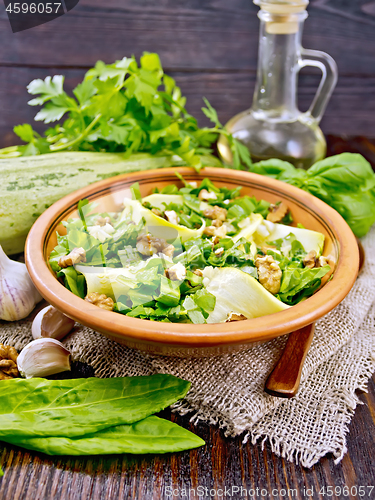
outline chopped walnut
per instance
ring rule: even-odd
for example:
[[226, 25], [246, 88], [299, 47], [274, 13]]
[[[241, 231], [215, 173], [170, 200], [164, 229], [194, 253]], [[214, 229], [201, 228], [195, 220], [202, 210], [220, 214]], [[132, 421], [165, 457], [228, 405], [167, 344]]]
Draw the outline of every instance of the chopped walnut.
[[221, 220], [217, 219], [216, 219], [212, 221], [212, 225], [215, 227], [220, 227], [224, 224], [223, 223]]
[[102, 216], [99, 216], [96, 221], [95, 224], [96, 225], [98, 225], [102, 227], [108, 224], [112, 225], [111, 218], [107, 216], [108, 217], [103, 218]]
[[168, 268], [170, 269], [165, 269], [165, 276], [171, 280], [182, 281], [186, 278], [186, 269], [184, 265], [180, 263], [178, 263]]
[[259, 281], [263, 286], [267, 290], [272, 294], [276, 294], [279, 292], [281, 283], [282, 272], [279, 266], [275, 261], [273, 257], [269, 255], [262, 257], [258, 256], [255, 261], [258, 272]]
[[166, 239], [154, 237], [149, 234], [145, 234], [138, 236], [137, 241], [136, 247], [137, 251], [143, 255], [147, 256], [151, 256], [157, 253], [161, 252], [165, 255], [169, 257], [173, 257], [173, 253], [176, 248], [165, 240]]
[[321, 279], [321, 283], [320, 288], [327, 283], [327, 282], [333, 273], [334, 271], [335, 266], [335, 262], [333, 256], [330, 255], [326, 257], [324, 256], [320, 256], [319, 259], [319, 266], [316, 267], [323, 267], [323, 266], [328, 264], [330, 267], [330, 271], [327, 272]]
[[269, 213], [266, 218], [267, 220], [275, 223], [279, 222], [286, 216], [289, 211], [289, 209], [287, 205], [283, 202], [279, 203], [281, 204], [271, 204], [269, 208]]
[[12, 379], [20, 376], [18, 370], [17, 366], [17, 362], [18, 354], [14, 347], [4, 345], [0, 343], [0, 380]]
[[217, 236], [215, 235], [216, 231], [216, 227], [212, 226], [206, 226], [203, 232], [205, 235], [210, 236]]
[[153, 237], [149, 234], [148, 234], [138, 236], [136, 246], [137, 251], [143, 255], [150, 256], [155, 254], [159, 252], [166, 245], [162, 244], [167, 242], [164, 239], [162, 243], [160, 238]]
[[151, 212], [160, 217], [163, 217], [163, 213], [157, 208], [153, 208], [152, 207]]
[[227, 318], [225, 321], [225, 322], [229, 322], [240, 321], [248, 319], [247, 317], [240, 313], [236, 313], [232, 311], [233, 312], [231, 312], [227, 314]]
[[326, 265], [331, 265], [329, 266], [333, 267], [335, 263], [333, 258], [330, 254], [329, 256], [320, 256], [318, 260], [318, 265], [315, 267], [322, 267]]
[[173, 258], [173, 256], [175, 248], [172, 244], [169, 244], [168, 246], [162, 249], [162, 253], [168, 257]]
[[205, 189], [202, 189], [199, 194], [198, 197], [199, 200], [207, 201], [208, 200], [215, 200], [217, 199], [217, 195], [213, 192], [210, 192]]
[[114, 307], [114, 302], [112, 298], [108, 297], [104, 294], [102, 294], [95, 292], [91, 292], [93, 293], [89, 293], [85, 298], [85, 302], [86, 301], [102, 309], [112, 311]]
[[173, 224], [178, 225], [179, 223], [179, 218], [177, 214], [174, 210], [166, 210], [164, 214], [166, 219], [169, 222]]
[[214, 226], [208, 226], [204, 229], [203, 233], [208, 236], [213, 236], [219, 238], [224, 238], [226, 235], [226, 227], [224, 226], [218, 227], [218, 228]]
[[60, 257], [58, 264], [61, 268], [66, 268], [74, 265], [80, 262], [86, 262], [86, 254], [85, 250], [81, 247], [79, 248], [75, 248], [67, 255]]
[[303, 261], [304, 267], [310, 268], [311, 269], [315, 267], [320, 267], [319, 265], [319, 261], [317, 258], [317, 254], [315, 250], [311, 250], [304, 258]]
[[322, 267], [328, 264], [330, 266], [330, 270], [321, 278], [321, 283], [320, 288], [327, 282], [333, 273], [335, 265], [335, 262], [332, 256], [321, 256], [318, 258], [315, 250], [312, 250], [307, 254], [303, 260], [304, 267], [311, 268], [309, 269]]
[[203, 211], [204, 216], [208, 218], [213, 220], [216, 219], [223, 221], [225, 221], [227, 214], [227, 210], [216, 205], [208, 208]]

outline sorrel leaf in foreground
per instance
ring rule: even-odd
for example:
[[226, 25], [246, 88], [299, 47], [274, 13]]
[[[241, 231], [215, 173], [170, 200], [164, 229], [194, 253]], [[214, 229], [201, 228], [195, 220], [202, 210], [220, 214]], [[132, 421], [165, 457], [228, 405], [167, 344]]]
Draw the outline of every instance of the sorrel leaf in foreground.
[[150, 376], [100, 379], [96, 378], [63, 380], [23, 379], [4, 380], [0, 385], [0, 440], [9, 438], [24, 437], [63, 436], [67, 438], [97, 432], [105, 428], [136, 422], [156, 413], [185, 396], [191, 386], [189, 382], [167, 374], [158, 374]]
[[134, 454], [175, 452], [195, 448], [206, 444], [203, 440], [194, 434], [172, 422], [153, 416], [130, 425], [122, 425], [105, 429], [96, 433], [74, 438], [58, 437], [25, 438], [19, 437], [8, 437], [3, 440], [15, 445], [52, 455], [89, 455], [129, 453]]

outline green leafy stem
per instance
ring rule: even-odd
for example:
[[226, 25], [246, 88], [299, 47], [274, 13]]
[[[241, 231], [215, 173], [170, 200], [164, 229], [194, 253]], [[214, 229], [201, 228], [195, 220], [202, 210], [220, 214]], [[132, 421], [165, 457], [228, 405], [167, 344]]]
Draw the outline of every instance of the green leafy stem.
[[29, 124], [17, 125], [13, 131], [27, 144], [0, 150], [0, 158], [10, 158], [18, 156], [26, 156], [63, 151], [90, 151], [131, 153], [146, 152], [180, 157], [184, 164], [192, 166], [199, 170], [203, 166], [210, 164], [217, 166], [218, 160], [210, 156], [215, 142], [220, 134], [226, 137], [233, 155], [233, 168], [248, 168], [251, 164], [250, 154], [247, 148], [232, 136], [220, 122], [215, 110], [204, 97], [206, 107], [202, 108], [203, 113], [214, 123], [214, 127], [199, 128], [197, 120], [186, 111], [186, 99], [182, 94], [174, 79], [164, 73], [158, 54], [145, 52], [138, 63], [134, 57], [126, 58], [109, 65], [99, 61], [86, 74], [82, 82], [73, 89], [73, 98], [64, 91], [64, 77], [60, 75], [33, 80], [28, 86], [28, 92], [34, 96], [29, 105], [42, 107], [36, 115], [34, 120], [46, 123], [60, 122], [40, 135]]

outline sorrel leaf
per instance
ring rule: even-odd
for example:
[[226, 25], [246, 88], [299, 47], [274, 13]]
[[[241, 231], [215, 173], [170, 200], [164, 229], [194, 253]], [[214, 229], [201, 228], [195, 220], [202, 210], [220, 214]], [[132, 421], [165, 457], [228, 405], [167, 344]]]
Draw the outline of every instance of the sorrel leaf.
[[198, 447], [206, 444], [203, 440], [194, 434], [172, 422], [153, 416], [130, 425], [121, 425], [102, 430], [96, 433], [74, 438], [60, 437], [43, 437], [39, 438], [7, 437], [5, 441], [18, 446], [52, 455], [89, 455], [129, 453], [134, 454], [175, 452]]
[[67, 438], [97, 432], [102, 429], [118, 425], [134, 423], [156, 413], [185, 396], [190, 386], [189, 382], [167, 374], [158, 374], [150, 376], [101, 379], [97, 378], [62, 380], [24, 379], [3, 380], [0, 385], [0, 439], [22, 437], [63, 436]]

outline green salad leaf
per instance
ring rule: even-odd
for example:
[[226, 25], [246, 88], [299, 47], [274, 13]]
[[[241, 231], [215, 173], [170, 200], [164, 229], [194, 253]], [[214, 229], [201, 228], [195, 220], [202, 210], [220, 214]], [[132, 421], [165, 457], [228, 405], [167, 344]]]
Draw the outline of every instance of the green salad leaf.
[[150, 376], [101, 379], [97, 378], [62, 380], [28, 379], [3, 380], [0, 386], [0, 439], [37, 438], [57, 436], [71, 438], [97, 432], [106, 428], [124, 424], [131, 424], [158, 412], [186, 395], [190, 387], [189, 382], [167, 374], [158, 374]]
[[64, 269], [60, 269], [57, 275], [63, 277], [66, 288], [76, 295], [81, 298], [85, 298], [86, 294], [86, 282], [84, 276], [76, 271], [73, 266], [71, 266]]
[[293, 305], [299, 302], [303, 297], [307, 297], [313, 294], [321, 284], [321, 279], [326, 273], [330, 271], [330, 266], [326, 265], [322, 267], [310, 269], [308, 268], [301, 268], [295, 265], [291, 265], [284, 268], [280, 290], [277, 296], [286, 304]]
[[150, 416], [140, 421], [127, 425], [120, 425], [104, 429], [98, 432], [75, 437], [51, 436], [36, 437], [10, 436], [2, 437], [2, 440], [12, 444], [51, 455], [93, 455], [129, 453], [133, 454], [177, 452], [198, 447], [206, 444], [203, 440], [194, 434], [172, 422], [154, 416]]
[[[313, 249], [318, 257], [323, 249], [324, 235], [309, 230], [292, 228], [282, 223], [274, 224], [265, 220], [270, 209], [270, 203], [247, 196], [240, 196], [240, 188], [217, 187], [209, 179], [205, 179], [199, 184], [189, 183], [178, 174], [183, 186], [170, 185], [142, 199], [138, 184], [131, 186], [133, 201], [126, 203], [122, 213], [92, 213], [94, 206], [84, 201], [80, 204], [80, 217], [64, 222], [68, 233], [64, 236], [58, 236], [58, 243], [51, 255], [50, 264], [59, 277], [63, 277], [67, 288], [83, 299], [87, 293], [95, 292], [107, 295], [114, 301], [114, 311], [132, 317], [154, 321], [194, 323], [199, 324], [206, 323], [216, 307], [216, 296], [205, 288], [210, 279], [204, 280], [206, 268], [235, 267], [259, 281], [256, 261], [258, 256], [271, 255], [282, 271], [283, 277], [277, 299], [289, 305], [293, 305], [314, 293], [321, 284], [321, 279], [330, 269], [329, 265], [312, 269], [304, 268], [304, 257]], [[60, 270], [58, 259], [76, 247], [82, 247], [86, 253], [86, 261]], [[163, 233], [166, 224], [165, 219], [172, 215], [169, 211], [173, 211], [174, 223], [173, 233]], [[274, 237], [275, 241], [266, 241], [267, 234]], [[209, 229], [208, 233], [200, 232], [201, 227]], [[177, 237], [181, 232], [188, 237]], [[226, 304], [234, 310], [236, 305]], [[104, 217], [108, 220], [103, 225]]]
[[361, 154], [343, 153], [317, 162], [307, 170], [297, 169], [289, 163], [281, 160], [273, 159], [259, 162], [251, 166], [250, 171], [274, 178], [288, 183], [307, 191], [326, 202], [340, 213], [349, 225], [357, 237], [361, 237], [365, 235], [375, 221], [375, 175], [369, 163]]
[[160, 281], [160, 293], [156, 300], [162, 303], [167, 306], [178, 306], [180, 299], [180, 284], [178, 281], [176, 282], [173, 281], [164, 276], [161, 276]]

